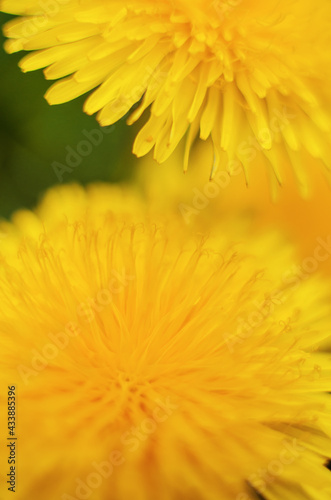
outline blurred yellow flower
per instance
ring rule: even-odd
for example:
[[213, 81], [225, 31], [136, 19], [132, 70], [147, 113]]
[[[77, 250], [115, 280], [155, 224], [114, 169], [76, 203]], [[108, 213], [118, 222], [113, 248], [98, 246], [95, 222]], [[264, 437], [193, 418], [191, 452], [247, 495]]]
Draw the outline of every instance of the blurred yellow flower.
[[186, 176], [185, 183], [181, 183], [181, 163], [180, 152], [175, 154], [162, 165], [158, 165], [150, 155], [137, 161], [136, 181], [150, 203], [161, 212], [170, 211], [181, 216], [187, 226], [216, 231], [218, 221], [220, 232], [227, 224], [227, 231], [237, 238], [243, 238], [249, 233], [258, 235], [269, 230], [281, 231], [284, 237], [289, 243], [294, 244], [299, 262], [311, 261], [310, 267], [331, 275], [331, 226], [330, 221], [331, 205], [330, 180], [321, 171], [321, 162], [313, 161], [305, 154], [302, 158], [302, 169], [306, 172], [310, 169], [310, 188], [305, 197], [299, 192], [295, 176], [290, 174], [291, 164], [288, 162], [283, 165], [283, 170], [288, 169], [289, 174], [283, 187], [276, 190], [273, 199], [267, 189], [268, 181], [261, 158], [257, 156], [254, 165], [255, 176], [247, 187], [242, 171], [238, 168], [230, 174], [227, 170], [219, 170], [211, 181], [205, 181], [201, 167], [208, 159], [204, 148], [197, 148], [191, 167]]
[[[150, 108], [149, 118], [138, 133], [133, 149], [136, 155], [141, 156], [153, 149], [156, 160], [163, 163], [186, 134], [185, 171], [188, 165], [190, 148], [197, 137], [212, 144], [213, 156], [208, 167], [213, 173], [219, 165], [231, 165], [233, 161], [239, 161], [248, 179], [254, 150], [261, 150], [266, 168], [272, 171], [278, 182], [283, 182], [279, 169], [288, 156], [299, 177], [301, 173], [300, 153], [302, 149], [319, 158], [330, 168], [331, 97], [331, 4], [329, 0], [319, 0], [317, 9], [314, 0], [176, 0], [132, 0], [124, 3], [116, 0], [1, 0], [0, 5], [3, 11], [22, 16], [7, 23], [4, 29], [7, 38], [6, 49], [10, 52], [22, 50], [35, 51], [20, 62], [24, 72], [44, 67], [46, 79], [63, 79], [51, 87], [45, 96], [50, 104], [59, 104], [95, 89], [87, 99], [84, 108], [88, 114], [96, 113], [101, 126], [112, 124], [130, 112], [129, 123], [137, 121], [146, 109]], [[131, 111], [136, 102], [139, 107]]]
[[279, 235], [266, 235], [233, 245], [225, 230], [209, 237], [190, 234], [179, 216], [156, 220], [136, 195], [106, 186], [91, 186], [87, 191], [75, 186], [50, 190], [37, 212], [19, 211], [10, 223], [1, 224], [0, 281], [0, 333], [1, 386], [16, 386], [19, 417], [17, 421], [19, 484], [16, 500], [39, 498], [50, 500], [124, 499], [153, 500], [247, 500], [256, 498], [254, 490], [269, 500], [329, 500], [331, 489], [331, 474], [325, 466], [331, 450], [330, 408], [331, 356], [316, 350], [330, 335], [330, 310], [328, 285], [315, 276], [294, 285], [289, 272], [293, 263], [290, 250]]

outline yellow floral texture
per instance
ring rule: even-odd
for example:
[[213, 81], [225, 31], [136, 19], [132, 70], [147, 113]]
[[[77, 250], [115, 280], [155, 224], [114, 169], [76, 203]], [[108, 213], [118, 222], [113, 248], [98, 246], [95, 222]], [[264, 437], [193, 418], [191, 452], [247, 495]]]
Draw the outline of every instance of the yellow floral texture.
[[1, 223], [0, 282], [0, 334], [1, 386], [7, 386], [9, 380], [19, 388], [19, 452], [23, 458], [16, 499], [81, 500], [91, 498], [98, 500], [170, 500], [255, 500], [255, 490], [269, 500], [330, 500], [331, 474], [326, 466], [331, 450], [330, 396], [331, 386], [331, 359], [318, 346], [330, 337], [329, 285], [316, 275], [294, 286], [288, 273], [294, 261], [281, 236], [272, 234], [233, 245], [224, 230], [208, 237], [179, 230], [183, 219], [170, 216], [155, 220], [135, 194], [101, 184], [84, 190], [76, 186], [52, 189], [35, 212], [19, 211], [10, 223]]
[[19, 16], [5, 25], [4, 32], [9, 39], [5, 46], [8, 52], [24, 50], [33, 52], [23, 58], [20, 65], [24, 72], [44, 68], [46, 79], [59, 80], [47, 91], [46, 98], [50, 104], [60, 104], [92, 90], [85, 102], [84, 109], [87, 114], [96, 114], [101, 125], [112, 124], [129, 113], [128, 123], [134, 123], [146, 111], [148, 117], [137, 136], [133, 148], [135, 154], [140, 157], [153, 149], [156, 160], [162, 163], [170, 156], [183, 137], [187, 138], [183, 169], [187, 169], [191, 147], [197, 138], [212, 145], [213, 157], [206, 167], [206, 178], [220, 167], [239, 161], [247, 179], [252, 175], [251, 145], [262, 151], [265, 166], [280, 184], [284, 180], [279, 168], [287, 158], [301, 181], [300, 157], [302, 150], [322, 160], [326, 167], [330, 167], [331, 99], [331, 4], [329, 0], [319, 0], [317, 9], [315, 0], [171, 0], [138, 0], [125, 2], [109, 0], [1, 0], [0, 9]]

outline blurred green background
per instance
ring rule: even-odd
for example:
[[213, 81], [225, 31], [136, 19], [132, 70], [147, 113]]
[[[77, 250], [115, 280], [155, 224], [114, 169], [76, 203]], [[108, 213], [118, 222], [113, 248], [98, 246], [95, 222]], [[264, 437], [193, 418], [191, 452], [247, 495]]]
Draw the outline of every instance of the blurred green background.
[[[95, 129], [100, 129], [94, 116], [86, 116], [82, 111], [85, 95], [69, 103], [56, 106], [49, 106], [43, 96], [52, 82], [45, 80], [41, 70], [23, 75], [18, 66], [19, 60], [24, 56], [25, 52], [9, 55], [3, 49], [4, 38], [1, 31], [0, 40], [0, 67], [1, 71], [0, 86], [0, 217], [8, 217], [18, 208], [34, 206], [44, 191], [49, 187], [60, 183], [54, 168], [54, 161], [66, 165], [67, 150], [74, 151], [82, 145], [81, 141], [87, 141], [83, 131], [89, 132]], [[134, 158], [131, 152], [135, 131], [134, 127], [128, 127], [123, 119], [103, 133], [100, 145], [91, 145], [92, 151], [85, 156], [81, 156], [81, 162], [70, 172], [63, 172], [62, 183], [79, 182], [83, 184], [95, 181], [104, 181], [117, 182], [128, 179], [133, 174]], [[12, 16], [0, 14], [1, 28]]]

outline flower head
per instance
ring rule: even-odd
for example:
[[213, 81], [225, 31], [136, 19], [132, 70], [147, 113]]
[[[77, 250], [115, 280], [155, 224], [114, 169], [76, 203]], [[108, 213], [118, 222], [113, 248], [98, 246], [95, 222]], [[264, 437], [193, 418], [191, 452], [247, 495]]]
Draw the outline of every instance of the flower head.
[[320, 0], [318, 8], [313, 0], [176, 0], [132, 0], [124, 3], [114, 0], [44, 0], [2, 0], [0, 4], [3, 11], [23, 16], [5, 25], [5, 34], [11, 39], [5, 44], [9, 53], [21, 50], [35, 51], [20, 62], [23, 72], [45, 67], [45, 76], [49, 79], [62, 79], [51, 87], [45, 96], [51, 104], [62, 103], [92, 90], [83, 107], [88, 114], [96, 113], [101, 126], [112, 124], [130, 112], [129, 123], [136, 122], [149, 107], [149, 118], [138, 134], [133, 148], [138, 157], [153, 149], [155, 158], [162, 163], [172, 152], [186, 134], [185, 170], [188, 163], [190, 149], [196, 138], [211, 142], [213, 149], [212, 170], [239, 160], [247, 177], [252, 163], [252, 150], [260, 151], [268, 170], [272, 169], [278, 181], [282, 180], [279, 169], [285, 157], [289, 157], [300, 179], [300, 151], [304, 149], [330, 166], [331, 84], [331, 5], [329, 0]]
[[330, 356], [316, 351], [319, 344], [330, 335], [330, 310], [326, 285], [316, 276], [296, 284], [288, 273], [292, 265], [291, 252], [275, 235], [230, 246], [227, 234], [207, 237], [178, 237], [179, 220], [155, 221], [134, 194], [124, 195], [110, 187], [97, 186], [85, 191], [75, 186], [52, 190], [36, 212], [20, 211], [10, 224], [2, 224], [0, 268], [0, 352], [2, 385], [17, 385], [19, 413], [20, 488], [16, 494], [18, 499], [40, 498], [68, 500], [99, 499], [162, 499], [247, 500], [255, 498], [254, 490], [271, 500], [295, 499], [326, 500], [330, 494], [331, 474], [325, 466], [330, 453]]
[[[219, 222], [219, 231], [224, 230], [224, 224], [236, 239], [244, 238], [248, 233], [258, 235], [268, 230], [280, 231], [285, 239], [295, 246], [298, 259], [297, 274], [302, 276], [322, 270], [331, 277], [331, 245], [330, 216], [331, 210], [330, 179], [322, 175], [320, 162], [311, 162], [307, 156], [303, 157], [303, 168], [311, 165], [310, 186], [304, 197], [298, 190], [294, 175], [288, 175], [283, 189], [276, 189], [272, 198], [267, 188], [268, 180], [264, 174], [264, 167], [261, 161], [256, 161], [254, 166], [256, 174], [250, 185], [246, 186], [242, 171], [237, 167], [232, 176], [225, 170], [220, 169], [211, 180], [206, 180], [200, 166], [206, 163], [206, 153], [203, 148], [197, 148], [190, 168], [183, 186], [180, 181], [180, 152], [171, 156], [163, 165], [158, 165], [149, 155], [139, 160], [136, 170], [136, 181], [152, 206], [160, 212], [171, 212], [180, 214], [187, 227], [199, 227], [201, 231], [214, 230]], [[289, 162], [282, 167], [290, 169]]]

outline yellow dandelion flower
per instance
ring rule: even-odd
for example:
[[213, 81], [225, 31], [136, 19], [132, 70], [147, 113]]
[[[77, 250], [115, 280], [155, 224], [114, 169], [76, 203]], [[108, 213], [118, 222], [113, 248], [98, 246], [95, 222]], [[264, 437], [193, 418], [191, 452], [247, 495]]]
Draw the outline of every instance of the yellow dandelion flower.
[[88, 114], [96, 113], [101, 126], [112, 124], [130, 112], [129, 123], [136, 122], [149, 107], [149, 118], [136, 137], [133, 150], [138, 157], [153, 149], [158, 162], [166, 160], [185, 135], [187, 140], [183, 166], [186, 171], [191, 147], [196, 138], [211, 142], [213, 147], [212, 171], [230, 161], [240, 161], [247, 177], [251, 166], [251, 148], [257, 148], [262, 152], [267, 168], [275, 173], [277, 180], [281, 183], [280, 166], [288, 155], [300, 176], [300, 151], [304, 149], [330, 167], [331, 95], [331, 5], [329, 0], [320, 0], [317, 9], [314, 0], [176, 0], [132, 0], [124, 3], [115, 0], [1, 0], [0, 5], [3, 11], [22, 16], [6, 24], [4, 31], [8, 39], [5, 47], [10, 53], [21, 50], [34, 51], [20, 62], [23, 72], [43, 68], [47, 79], [62, 79], [49, 89], [45, 98], [52, 104], [62, 103], [92, 90], [83, 107]]
[[[181, 215], [187, 226], [199, 226], [201, 230], [214, 229], [218, 220], [223, 228], [226, 220], [230, 231], [232, 220], [242, 221], [239, 234], [237, 222], [233, 229], [233, 235], [242, 236], [252, 231], [257, 233], [272, 229], [280, 230], [289, 242], [295, 243], [300, 260], [319, 255], [318, 267], [331, 275], [331, 244], [330, 217], [331, 209], [330, 182], [321, 171], [321, 162], [311, 160], [304, 154], [302, 165], [305, 169], [311, 167], [310, 186], [304, 197], [299, 190], [289, 162], [283, 165], [283, 170], [288, 169], [288, 174], [283, 189], [277, 189], [273, 198], [267, 188], [268, 181], [261, 158], [257, 157], [254, 166], [255, 175], [250, 185], [246, 187], [244, 175], [238, 164], [232, 173], [225, 169], [217, 171], [212, 180], [205, 180], [200, 164], [206, 164], [206, 149], [200, 146], [196, 151], [184, 185], [180, 181], [180, 167], [181, 163], [180, 152], [176, 153], [162, 165], [158, 165], [153, 158], [149, 155], [137, 161], [136, 182], [154, 208], [160, 212], [169, 211]], [[321, 240], [324, 251], [320, 249]]]
[[7, 452], [17, 454], [16, 469], [10, 474], [13, 485], [17, 479], [16, 499], [44, 498], [48, 500], [126, 499], [149, 500], [254, 500], [258, 491], [266, 500], [329, 500], [331, 489], [331, 474], [325, 465], [331, 454], [331, 427], [330, 420], [331, 356], [316, 349], [330, 334], [330, 310], [327, 285], [316, 276], [295, 286], [288, 272], [292, 264], [291, 251], [276, 234], [231, 245], [226, 234], [206, 237], [173, 237], [172, 231], [180, 225], [179, 220], [155, 221], [134, 194], [123, 195], [109, 186], [98, 186], [85, 191], [75, 186], [52, 190], [36, 212], [18, 212], [12, 223], [2, 224], [0, 264], [0, 330], [1, 388], [8, 386], [19, 416], [10, 431], [14, 433]]

